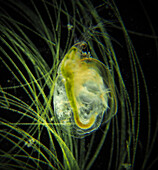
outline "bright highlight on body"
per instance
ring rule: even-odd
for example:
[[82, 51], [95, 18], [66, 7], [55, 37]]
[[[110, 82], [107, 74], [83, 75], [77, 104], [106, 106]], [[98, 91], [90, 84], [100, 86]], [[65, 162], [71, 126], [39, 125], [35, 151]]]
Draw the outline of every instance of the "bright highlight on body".
[[[90, 53], [83, 52], [87, 45], [85, 42], [80, 42], [71, 47], [71, 48], [65, 56], [60, 65], [58, 70], [58, 74], [54, 92], [54, 105], [55, 113], [62, 126], [64, 124], [64, 129], [68, 130], [71, 134], [75, 136], [80, 137], [97, 129], [101, 124], [103, 122], [108, 120], [110, 116], [115, 114], [117, 109], [116, 95], [115, 94], [110, 76], [110, 72], [109, 71], [104, 64], [94, 58], [90, 58]], [[109, 110], [112, 103], [115, 109], [112, 114]]]

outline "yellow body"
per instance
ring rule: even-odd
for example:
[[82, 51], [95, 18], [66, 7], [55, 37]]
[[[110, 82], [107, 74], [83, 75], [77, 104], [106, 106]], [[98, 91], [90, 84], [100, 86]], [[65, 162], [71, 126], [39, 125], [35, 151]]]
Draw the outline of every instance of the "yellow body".
[[[91, 58], [82, 58], [81, 52], [79, 48], [73, 46], [65, 56], [61, 64], [61, 73], [62, 75], [65, 79], [65, 87], [68, 99], [72, 108], [73, 112], [74, 120], [77, 126], [81, 128], [82, 129], [87, 129], [91, 127], [92, 127], [96, 120], [96, 118], [98, 114], [97, 112], [93, 113], [88, 120], [83, 119], [80, 115], [80, 111], [79, 109], [82, 103], [81, 103], [79, 99], [77, 101], [77, 97], [81, 91], [85, 91], [83, 85], [88, 81], [93, 84], [96, 84], [96, 86], [104, 86], [102, 78], [98, 72], [100, 71], [97, 68], [96, 63], [100, 63], [99, 61]], [[88, 94], [94, 97], [92, 93], [88, 92]], [[98, 94], [103, 101], [102, 95]], [[89, 61], [94, 61], [92, 62]]]

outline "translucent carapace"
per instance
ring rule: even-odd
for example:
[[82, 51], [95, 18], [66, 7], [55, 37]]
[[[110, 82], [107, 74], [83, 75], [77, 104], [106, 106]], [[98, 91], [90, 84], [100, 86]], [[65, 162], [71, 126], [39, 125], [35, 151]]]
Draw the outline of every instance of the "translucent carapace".
[[80, 42], [71, 47], [71, 48], [65, 56], [59, 66], [58, 70], [58, 74], [55, 86], [54, 93], [54, 112], [57, 118], [60, 123], [63, 130], [72, 135], [76, 137], [83, 137], [87, 134], [95, 130], [103, 123], [108, 121], [115, 115], [117, 108], [117, 102], [114, 88], [114, 84], [109, 69], [102, 63], [100, 61], [90, 57], [90, 53], [84, 52], [83, 51], [87, 46], [86, 42]]

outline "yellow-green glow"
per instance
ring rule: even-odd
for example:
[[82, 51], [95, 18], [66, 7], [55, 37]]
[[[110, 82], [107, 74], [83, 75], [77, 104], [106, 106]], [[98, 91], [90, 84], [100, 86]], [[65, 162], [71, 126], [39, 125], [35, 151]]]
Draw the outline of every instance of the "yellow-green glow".
[[[65, 130], [67, 125], [70, 129], [70, 134], [72, 131], [72, 135], [79, 137], [86, 134], [91, 132], [99, 127], [104, 118], [104, 114], [106, 114], [106, 119], [115, 115], [117, 109], [116, 94], [112, 84], [110, 72], [103, 63], [93, 58], [90, 58], [90, 52], [86, 53], [81, 50], [85, 49], [87, 44], [84, 42], [79, 42], [72, 47], [65, 56], [59, 67], [54, 96], [54, 102], [55, 112], [59, 121], [66, 124], [63, 127]], [[114, 109], [114, 113], [110, 112], [109, 100], [114, 101], [112, 102]], [[69, 104], [68, 108], [65, 107], [65, 103]], [[113, 115], [108, 115], [109, 112]]]
[[[156, 38], [152, 35], [147, 35], [139, 32], [127, 25], [127, 21], [124, 22], [117, 6], [113, 0], [37, 0], [39, 1], [31, 0], [24, 1], [18, 0], [0, 0], [0, 169], [24, 169], [79, 170], [102, 169], [110, 170], [135, 169], [151, 169], [156, 161], [158, 157], [153, 158], [153, 162], [149, 160], [156, 142], [158, 127], [151, 123], [153, 115], [150, 110], [150, 103], [148, 89], [145, 77], [140, 60], [145, 58], [139, 50], [139, 46], [135, 48], [135, 41], [131, 37], [133, 34], [136, 39], [143, 38], [143, 50], [144, 48], [144, 40], [155, 42]], [[119, 5], [126, 2], [118, 1]]]

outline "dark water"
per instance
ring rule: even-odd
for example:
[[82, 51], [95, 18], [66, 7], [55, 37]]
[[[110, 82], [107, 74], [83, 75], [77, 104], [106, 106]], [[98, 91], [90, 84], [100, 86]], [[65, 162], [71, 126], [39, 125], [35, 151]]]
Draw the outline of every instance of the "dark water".
[[[158, 118], [157, 101], [158, 103], [158, 43], [158, 34], [157, 13], [158, 15], [156, 2], [145, 2], [129, 0], [130, 1], [120, 1], [116, 0], [115, 2], [117, 7], [124, 22], [126, 28], [133, 43], [142, 67], [145, 77], [149, 93], [149, 99], [151, 107], [151, 140], [155, 134], [156, 125]], [[129, 74], [130, 70], [128, 70], [128, 66], [126, 62], [126, 56], [123, 56], [121, 51], [120, 53], [121, 55], [118, 59], [124, 80], [128, 90], [129, 90], [129, 93], [132, 93], [132, 89], [131, 84], [128, 84], [128, 79], [130, 79]], [[143, 140], [146, 136], [146, 130], [144, 130], [143, 132], [143, 125], [145, 129], [146, 129], [146, 120], [143, 113], [148, 112], [143, 107], [146, 101], [142, 101], [145, 100], [144, 90], [141, 86], [141, 82], [140, 81], [141, 104], [140, 102], [141, 110], [141, 125], [142, 129], [140, 132], [140, 138]], [[106, 156], [102, 150], [100, 154], [93, 165], [98, 169], [104, 169], [105, 167], [104, 161]], [[155, 142], [154, 147], [151, 152], [147, 163], [147, 167], [151, 165], [153, 160], [158, 157], [158, 153], [157, 142]], [[108, 29], [112, 36], [123, 45], [124, 45], [122, 41], [119, 32], [120, 31], [116, 32], [110, 31], [110, 27], [106, 29]], [[143, 157], [144, 145], [142, 145], [140, 140], [138, 143], [139, 146], [137, 159]], [[3, 75], [8, 73], [4, 73], [2, 69], [3, 69], [2, 63], [0, 63], [0, 70], [2, 78], [1, 77], [0, 84], [5, 86], [6, 79]], [[20, 21], [21, 17], [17, 15], [16, 11], [10, 11], [11, 15], [16, 17], [15, 18]], [[0, 2], [0, 6], [2, 9], [8, 8], [3, 4], [1, 7], [2, 0]], [[28, 1], [22, 3], [24, 3], [30, 7], [28, 8], [33, 8]], [[140, 167], [139, 162], [140, 161], [136, 161], [136, 167]], [[37, 6], [42, 9], [39, 12], [44, 13], [42, 6]], [[103, 149], [104, 151], [108, 146], [108, 142]], [[158, 137], [156, 137], [154, 141], [158, 141]], [[158, 164], [157, 161], [152, 168]], [[102, 11], [100, 15], [105, 15]], [[37, 1], [33, 1], [38, 4], [39, 5]], [[93, 4], [97, 3], [95, 0]], [[44, 48], [43, 53], [46, 52]], [[51, 62], [47, 59], [49, 64]], [[142, 80], [141, 76], [139, 80]], [[41, 50], [42, 52], [42, 47]], [[119, 50], [118, 53], [119, 55]]]

